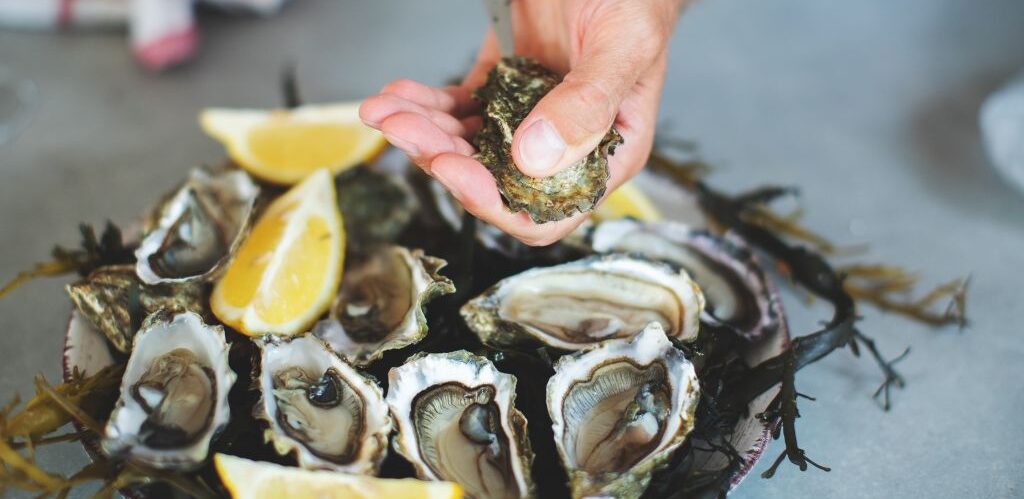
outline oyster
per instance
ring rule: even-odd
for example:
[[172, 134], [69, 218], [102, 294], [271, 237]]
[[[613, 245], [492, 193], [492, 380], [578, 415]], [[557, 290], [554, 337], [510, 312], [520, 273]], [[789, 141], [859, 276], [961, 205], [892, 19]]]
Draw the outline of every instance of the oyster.
[[388, 438], [392, 428], [391, 418], [380, 389], [375, 382], [363, 376], [333, 353], [321, 340], [309, 335], [281, 339], [269, 335], [258, 341], [261, 352], [261, 370], [258, 381], [262, 396], [254, 410], [255, 416], [269, 424], [264, 436], [281, 455], [295, 453], [299, 466], [311, 469], [330, 469], [352, 473], [374, 474], [387, 453]]
[[152, 313], [162, 309], [168, 312], [180, 312], [189, 311], [200, 313], [204, 310], [206, 292], [198, 282], [168, 282], [150, 286], [141, 282], [132, 265], [116, 265], [97, 268], [82, 281], [67, 285], [65, 289], [75, 307], [93, 325], [106, 336], [112, 345], [119, 351], [126, 353], [131, 351], [133, 338], [142, 320]]
[[421, 341], [427, 333], [427, 323], [422, 308], [424, 304], [438, 296], [453, 293], [455, 289], [451, 281], [437, 272], [447, 264], [444, 260], [424, 255], [421, 250], [412, 250], [399, 246], [386, 246], [346, 269], [338, 296], [330, 310], [330, 318], [320, 322], [314, 327], [314, 334], [327, 342], [333, 349], [355, 365], [364, 366], [376, 359], [386, 350], [397, 349]]
[[371, 247], [376, 244], [394, 241], [408, 225], [418, 207], [418, 201], [410, 186], [401, 176], [382, 172], [364, 166], [349, 170], [338, 176], [335, 182], [339, 211], [344, 214], [344, 222], [348, 242], [361, 248]]
[[731, 233], [723, 238], [706, 231], [671, 222], [643, 223], [628, 219], [604, 221], [593, 229], [589, 236], [591, 250], [601, 253], [612, 252], [627, 252], [641, 255], [648, 258], [666, 261], [685, 268], [700, 287], [708, 302], [701, 319], [710, 324], [724, 324], [751, 341], [770, 334], [779, 328], [782, 315], [780, 299], [752, 252], [742, 239]]
[[501, 59], [488, 75], [486, 84], [476, 91], [475, 96], [484, 106], [483, 124], [473, 141], [478, 151], [477, 157], [495, 177], [499, 190], [507, 205], [513, 212], [526, 211], [534, 222], [539, 223], [560, 220], [579, 212], [591, 211], [604, 194], [608, 177], [608, 158], [622, 141], [622, 136], [612, 127], [595, 149], [583, 159], [550, 177], [534, 178], [522, 174], [514, 164], [511, 152], [512, 138], [516, 129], [541, 98], [559, 83], [559, 76], [530, 58], [514, 57]]
[[211, 440], [230, 420], [228, 393], [236, 378], [228, 363], [228, 347], [222, 326], [208, 326], [194, 313], [186, 312], [175, 315], [161, 311], [150, 316], [136, 337], [122, 380], [119, 399], [106, 426], [102, 447], [107, 455], [127, 455], [131, 460], [157, 468], [194, 469], [206, 459]]
[[260, 189], [243, 170], [232, 170], [215, 174], [199, 168], [193, 170], [184, 184], [157, 209], [154, 218], [135, 252], [137, 274], [146, 284], [197, 279], [211, 280], [223, 268], [247, 232]]
[[551, 267], [533, 269], [505, 279], [463, 306], [461, 313], [467, 324], [485, 344], [500, 348], [540, 344], [564, 350], [584, 349], [606, 339], [631, 337], [653, 321], [661, 323], [670, 336], [680, 341], [690, 341], [696, 337], [699, 327], [699, 317], [705, 303], [701, 291], [685, 272], [660, 262], [654, 262], [618, 254], [591, 257]]
[[694, 415], [699, 399], [699, 386], [693, 365], [669, 341], [660, 325], [654, 321], [632, 339], [609, 340], [593, 349], [564, 356], [555, 364], [555, 373], [547, 384], [547, 403], [557, 450], [569, 477], [571, 493], [574, 498], [597, 496], [623, 498], [638, 498], [650, 482], [652, 473], [668, 459], [673, 451], [681, 445], [694, 424]]
[[417, 354], [405, 364], [390, 371], [387, 400], [397, 425], [396, 450], [412, 463], [421, 479], [454, 481], [463, 487], [467, 497], [479, 499], [532, 497], [533, 491], [530, 469], [533, 457], [526, 430], [527, 420], [514, 406], [516, 381], [514, 376], [499, 372], [489, 360], [463, 351], [441, 354]]

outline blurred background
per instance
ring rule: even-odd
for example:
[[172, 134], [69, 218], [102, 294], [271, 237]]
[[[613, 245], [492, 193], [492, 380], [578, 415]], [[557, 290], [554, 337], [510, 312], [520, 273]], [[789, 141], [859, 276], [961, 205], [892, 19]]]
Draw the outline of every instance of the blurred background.
[[[800, 442], [813, 459], [832, 467], [831, 473], [785, 467], [770, 481], [757, 476], [783, 448], [777, 441], [734, 496], [743, 498], [1024, 497], [1024, 411], [1021, 279], [1024, 275], [1024, 197], [990, 167], [979, 133], [978, 112], [983, 100], [1024, 68], [1024, 2], [1017, 0], [865, 0], [839, 3], [808, 0], [702, 0], [686, 11], [674, 38], [661, 113], [660, 135], [696, 141], [704, 158], [717, 166], [709, 182], [731, 192], [766, 183], [800, 186], [807, 225], [839, 243], [871, 245], [865, 259], [901, 265], [922, 272], [925, 285], [970, 274], [968, 328], [935, 330], [868, 309], [861, 326], [890, 358], [911, 345], [912, 353], [901, 365], [908, 382], [887, 414], [871, 398], [880, 376], [871, 361], [840, 353], [800, 373], [798, 388], [818, 400], [801, 404]], [[204, 106], [265, 107], [280, 105], [278, 78], [283, 65], [294, 63], [306, 101], [361, 100], [392, 79], [409, 78], [437, 85], [467, 68], [486, 29], [483, 7], [475, 0], [389, 1], [292, 0], [275, 17], [239, 16], [208, 10], [198, 11], [199, 50], [193, 61], [162, 74], [145, 70], [134, 60], [123, 30], [46, 32], [0, 29], [0, 115], [8, 118], [0, 142], [0, 281], [47, 257], [53, 244], [76, 244], [78, 223], [130, 222], [195, 165], [220, 162], [223, 149], [200, 132], [195, 116]], [[56, 381], [68, 307], [60, 279], [35, 281], [0, 301], [0, 399], [31, 392], [31, 375], [39, 372]], [[80, 467], [87, 459], [80, 448], [69, 445], [50, 449], [39, 457], [42, 466], [66, 472]], [[823, 317], [792, 299], [789, 308], [796, 331], [805, 331]]]

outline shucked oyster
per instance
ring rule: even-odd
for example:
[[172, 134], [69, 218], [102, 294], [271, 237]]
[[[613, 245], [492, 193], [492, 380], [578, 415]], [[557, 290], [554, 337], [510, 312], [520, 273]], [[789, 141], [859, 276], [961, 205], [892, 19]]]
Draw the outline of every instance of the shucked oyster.
[[137, 336], [122, 381], [119, 399], [106, 426], [102, 447], [108, 455], [127, 455], [131, 460], [157, 468], [193, 469], [205, 460], [212, 437], [226, 425], [230, 417], [228, 394], [236, 378], [228, 364], [228, 347], [222, 326], [206, 326], [198, 315], [188, 312], [172, 316], [168, 313], [159, 312], [149, 317]]
[[555, 373], [547, 384], [547, 403], [557, 450], [569, 476], [571, 493], [574, 498], [599, 496], [626, 499], [639, 497], [649, 484], [652, 473], [668, 459], [673, 451], [680, 446], [692, 428], [700, 393], [694, 367], [670, 342], [659, 324], [654, 322], [632, 339], [610, 340], [593, 349], [562, 357], [555, 365]]
[[550, 177], [534, 178], [522, 174], [515, 165], [511, 153], [512, 138], [516, 129], [541, 98], [559, 83], [560, 77], [531, 59], [522, 57], [503, 58], [489, 74], [486, 84], [476, 91], [475, 96], [484, 106], [483, 125], [474, 140], [478, 151], [477, 157], [496, 178], [499, 191], [512, 212], [526, 211], [535, 223], [560, 220], [579, 212], [591, 211], [604, 194], [608, 177], [608, 158], [622, 141], [622, 136], [612, 127], [593, 152], [582, 160]]
[[628, 219], [604, 221], [593, 229], [589, 237], [590, 247], [598, 253], [625, 252], [641, 255], [648, 258], [666, 261], [685, 268], [700, 287], [708, 301], [702, 317], [708, 323], [726, 325], [747, 339], [754, 340], [770, 334], [779, 327], [782, 315], [779, 297], [751, 251], [740, 237], [730, 234], [723, 238], [706, 231], [671, 222], [659, 222], [643, 223]]
[[222, 269], [246, 233], [260, 189], [243, 170], [233, 170], [215, 174], [202, 169], [194, 169], [182, 187], [158, 208], [152, 227], [148, 228], [135, 253], [137, 259], [136, 270], [140, 279], [147, 284], [196, 279], [211, 279]]
[[388, 438], [392, 428], [391, 419], [381, 391], [375, 382], [363, 376], [328, 349], [322, 341], [310, 335], [281, 339], [269, 335], [258, 342], [261, 352], [261, 369], [259, 384], [262, 396], [254, 411], [256, 417], [268, 423], [265, 437], [281, 455], [294, 453], [301, 468], [330, 469], [352, 473], [374, 474], [387, 453]]
[[403, 365], [390, 371], [387, 399], [398, 428], [395, 449], [411, 462], [422, 479], [455, 481], [464, 489], [466, 497], [478, 499], [531, 497], [533, 493], [530, 468], [533, 457], [528, 438], [525, 417], [514, 406], [516, 380], [514, 376], [499, 372], [489, 360], [463, 351], [441, 354], [419, 354]]
[[467, 324], [486, 344], [497, 347], [527, 346], [538, 343], [564, 350], [577, 350], [593, 346], [598, 342], [606, 339], [631, 337], [653, 321], [662, 324], [668, 335], [681, 341], [690, 341], [696, 337], [699, 327], [699, 317], [705, 303], [701, 291], [685, 272], [660, 262], [653, 262], [619, 254], [590, 257], [561, 265], [533, 269], [505, 279], [462, 307], [461, 313]]
[[447, 264], [444, 260], [424, 255], [421, 250], [412, 250], [399, 246], [387, 246], [349, 267], [344, 276], [339, 293], [330, 311], [330, 318], [317, 324], [314, 333], [350, 362], [358, 366], [367, 365], [387, 350], [396, 349], [421, 341], [427, 332], [427, 325], [422, 306], [437, 296], [453, 293], [455, 289], [451, 281], [437, 272]]
[[77, 309], [100, 331], [105, 335], [117, 350], [127, 353], [131, 350], [133, 338], [143, 319], [161, 309], [170, 312], [192, 311], [200, 313], [204, 310], [205, 292], [199, 283], [189, 282], [170, 282], [154, 285], [142, 284], [132, 265], [117, 265], [98, 268], [81, 281], [67, 285], [65, 289]]

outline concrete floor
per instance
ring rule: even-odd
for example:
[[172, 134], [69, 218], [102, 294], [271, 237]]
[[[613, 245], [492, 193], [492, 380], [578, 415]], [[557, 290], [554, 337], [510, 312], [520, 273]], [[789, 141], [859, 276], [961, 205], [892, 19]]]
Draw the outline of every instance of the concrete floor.
[[[834, 468], [830, 474], [784, 467], [774, 480], [751, 476], [736, 493], [736, 498], [1024, 497], [1024, 431], [1022, 304], [1019, 282], [1024, 266], [1024, 198], [1005, 185], [988, 166], [979, 142], [976, 113], [982, 99], [1024, 65], [1024, 3], [1013, 0], [929, 0], [834, 2], [803, 0], [704, 0], [687, 12], [675, 37], [662, 110], [663, 134], [696, 140], [707, 158], [719, 166], [711, 182], [735, 190], [766, 183], [800, 185], [809, 226], [838, 241], [872, 244], [867, 258], [921, 270], [928, 284], [970, 273], [970, 326], [963, 332], [931, 329], [866, 309], [862, 329], [877, 338], [886, 355], [896, 355], [909, 345], [914, 351], [901, 365], [908, 381], [890, 413], [882, 413], [870, 397], [880, 377], [871, 362], [840, 353], [800, 373], [798, 387], [819, 400], [801, 405], [800, 440], [813, 458]], [[219, 161], [223, 152], [195, 126], [196, 111], [207, 105], [264, 107], [278, 103], [277, 75], [285, 61], [297, 62], [305, 96], [312, 101], [361, 98], [399, 76], [438, 83], [466, 67], [485, 28], [482, 8], [475, 2], [443, 0], [433, 2], [298, 0], [275, 19], [204, 16], [202, 55], [191, 65], [158, 77], [141, 71], [131, 62], [122, 33], [50, 34], [0, 32], [0, 63], [38, 83], [41, 101], [29, 127], [16, 141], [0, 148], [0, 278], [5, 279], [47, 254], [53, 243], [75, 244], [77, 223], [128, 222], [197, 164]], [[32, 283], [0, 302], [0, 399], [29, 393], [34, 372], [56, 380], [68, 305], [60, 278]], [[48, 449], [39, 458], [44, 465], [67, 472], [85, 463], [84, 453], [73, 445]], [[806, 330], [822, 317], [791, 302], [790, 311], [797, 330]]]

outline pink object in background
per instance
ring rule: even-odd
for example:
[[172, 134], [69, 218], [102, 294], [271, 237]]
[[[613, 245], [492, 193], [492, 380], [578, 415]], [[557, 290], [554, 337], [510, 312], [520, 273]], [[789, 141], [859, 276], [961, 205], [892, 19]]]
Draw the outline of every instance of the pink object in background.
[[192, 1], [188, 0], [132, 0], [130, 27], [131, 48], [139, 62], [150, 70], [159, 71], [176, 65], [190, 58], [196, 50], [198, 42], [198, 34], [195, 26]]
[[276, 13], [287, 0], [0, 0], [0, 28], [56, 30], [67, 28], [95, 28], [128, 27], [131, 49], [138, 61], [147, 68], [156, 71], [167, 69], [188, 60], [196, 53], [199, 38], [194, 19], [194, 4], [201, 3], [221, 8], [227, 11], [268, 15]]

